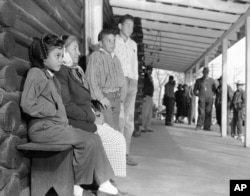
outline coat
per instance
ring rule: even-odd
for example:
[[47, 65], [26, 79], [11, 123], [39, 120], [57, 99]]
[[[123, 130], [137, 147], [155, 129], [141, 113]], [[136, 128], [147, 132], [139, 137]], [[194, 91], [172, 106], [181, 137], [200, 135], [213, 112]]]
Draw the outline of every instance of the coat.
[[61, 90], [62, 100], [63, 98], [63, 103], [65, 106], [67, 115], [69, 122], [69, 124], [73, 126], [73, 127], [80, 128], [86, 131], [90, 132], [94, 132], [98, 129], [94, 123], [95, 119], [95, 115], [91, 107], [91, 100], [90, 91], [82, 84], [75, 78], [71, 71], [71, 68], [64, 66], [63, 65], [59, 72], [55, 73], [62, 86]]

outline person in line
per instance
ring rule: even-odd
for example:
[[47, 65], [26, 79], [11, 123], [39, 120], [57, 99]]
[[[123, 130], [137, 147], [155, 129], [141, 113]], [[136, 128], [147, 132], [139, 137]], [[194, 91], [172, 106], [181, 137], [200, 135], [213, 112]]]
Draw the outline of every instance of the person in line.
[[197, 123], [196, 128], [197, 131], [202, 129], [202, 128], [207, 131], [211, 131], [212, 112], [213, 102], [213, 97], [216, 92], [216, 84], [213, 78], [208, 77], [209, 72], [209, 68], [204, 66], [203, 71], [203, 75], [202, 77], [197, 79], [195, 83], [193, 93], [194, 91], [194, 95], [199, 97], [198, 106], [198, 119]]
[[190, 103], [188, 111], [188, 123], [190, 126], [193, 120], [193, 97], [194, 97], [192, 85], [190, 85], [188, 86], [188, 90], [189, 94], [188, 92], [190, 99]]
[[176, 118], [175, 122], [177, 123], [179, 120], [179, 119], [182, 115], [182, 107], [183, 103], [182, 105], [183, 97], [183, 88], [182, 84], [178, 84], [177, 91], [175, 91], [175, 98], [177, 110], [176, 114]]
[[243, 123], [244, 119], [245, 101], [245, 92], [243, 88], [245, 83], [240, 80], [239, 79], [236, 83], [237, 90], [234, 93], [231, 104], [231, 108], [233, 111], [233, 117], [231, 125], [231, 129], [232, 137], [233, 137], [242, 141], [243, 142], [244, 142]]
[[29, 56], [32, 67], [28, 72], [24, 86], [21, 99], [21, 105], [23, 112], [30, 116], [29, 127], [29, 137], [32, 142], [48, 144], [68, 144], [73, 146], [73, 155], [74, 185], [74, 196], [82, 196], [83, 190], [79, 185], [86, 184], [91, 184], [95, 180], [99, 185], [99, 191], [108, 194], [118, 194], [117, 188], [113, 186], [109, 180], [114, 177], [114, 173], [105, 152], [101, 141], [98, 135], [85, 132], [80, 129], [74, 128], [68, 124], [68, 121], [65, 109], [60, 95], [61, 89], [60, 83], [55, 76], [54, 72], [59, 71], [63, 61], [63, 41], [55, 35], [49, 34], [44, 34], [41, 39], [34, 39], [29, 50]]
[[142, 132], [154, 132], [150, 128], [152, 118], [153, 102], [154, 85], [152, 77], [152, 70], [153, 70], [152, 66], [147, 66], [145, 71], [144, 80], [144, 85], [142, 90], [143, 94], [142, 113], [142, 124], [143, 128]]
[[173, 76], [171, 75], [170, 74], [168, 83], [165, 84], [165, 88], [164, 101], [166, 109], [166, 112], [165, 125], [170, 126], [174, 125], [173, 124], [172, 122], [173, 116], [175, 103], [175, 99], [174, 88], [176, 83]]
[[[219, 84], [216, 90], [215, 106], [216, 110], [216, 117], [217, 123], [220, 127], [220, 131], [221, 129], [221, 124], [222, 106], [222, 75], [218, 80]], [[234, 92], [233, 91], [231, 87], [232, 86], [227, 85], [227, 119], [230, 113], [230, 107]], [[231, 131], [229, 126], [229, 122], [228, 120], [227, 129], [227, 134], [231, 136]]]
[[187, 84], [184, 84], [183, 87], [182, 95], [182, 99], [181, 103], [182, 101], [181, 114], [181, 120], [179, 120], [183, 123], [190, 123], [190, 118], [189, 120], [190, 112], [191, 108], [192, 98], [190, 94], [190, 90]]
[[135, 103], [137, 91], [138, 77], [138, 65], [137, 48], [137, 44], [129, 37], [132, 35], [134, 26], [134, 19], [132, 15], [126, 14], [120, 18], [118, 26], [119, 29], [119, 33], [116, 37], [116, 43], [114, 52], [120, 60], [122, 67], [126, 80], [126, 85], [125, 98], [121, 108], [120, 123], [120, 130], [124, 135], [126, 140], [127, 148], [127, 164], [133, 166], [137, 165], [138, 163], [132, 159], [129, 155], [130, 152], [131, 138], [134, 131], [134, 123]]
[[[60, 82], [62, 87], [61, 89], [62, 99], [66, 109], [67, 116], [69, 120], [69, 124], [76, 128], [79, 128], [85, 131], [92, 133], [97, 133], [100, 137], [102, 141], [104, 148], [115, 174], [115, 176], [124, 177], [126, 176], [126, 144], [124, 136], [120, 132], [113, 129], [107, 124], [103, 122], [103, 117], [100, 112], [96, 112], [92, 109], [97, 107], [96, 104], [91, 104], [91, 95], [88, 86], [89, 86], [82, 69], [78, 64], [80, 55], [78, 39], [75, 36], [69, 35], [62, 36], [64, 42], [65, 48], [63, 65], [59, 71], [54, 73]], [[101, 106], [98, 108], [101, 109]]]
[[102, 111], [104, 115], [105, 122], [107, 123], [116, 130], [119, 130], [119, 121], [121, 102], [125, 101], [124, 100], [125, 84], [125, 79], [121, 65], [121, 64], [118, 58], [114, 53], [115, 43], [115, 31], [112, 29], [103, 29], [99, 34], [98, 38], [100, 47], [99, 50], [95, 51], [90, 55], [89, 60], [86, 71], [86, 78], [89, 84], [91, 94], [92, 98], [97, 100], [101, 102], [104, 107]]

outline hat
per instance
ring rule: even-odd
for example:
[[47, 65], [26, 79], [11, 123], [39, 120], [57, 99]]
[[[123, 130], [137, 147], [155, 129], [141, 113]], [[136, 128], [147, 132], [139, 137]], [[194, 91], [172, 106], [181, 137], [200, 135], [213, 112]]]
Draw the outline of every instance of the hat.
[[182, 84], [178, 84], [178, 88], [177, 86], [178, 89], [182, 89], [183, 85]]
[[235, 82], [236, 85], [244, 85], [245, 83], [241, 80], [237, 80], [239, 81]]
[[221, 76], [216, 80], [221, 81], [222, 80], [222, 76]]

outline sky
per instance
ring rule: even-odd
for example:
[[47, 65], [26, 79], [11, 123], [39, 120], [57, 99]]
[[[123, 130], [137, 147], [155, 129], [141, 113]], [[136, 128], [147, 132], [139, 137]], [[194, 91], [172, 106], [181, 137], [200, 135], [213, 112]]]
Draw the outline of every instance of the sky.
[[[239, 80], [243, 80], [244, 83], [245, 81], [245, 70], [246, 56], [245, 58], [246, 51], [245, 53], [246, 47], [246, 43], [245, 38], [243, 38], [235, 44], [230, 48], [228, 50], [228, 75], [227, 80], [228, 78], [228, 83], [234, 90], [235, 88], [235, 82]], [[218, 57], [209, 62], [210, 73], [210, 77], [212, 77], [216, 79], [220, 77], [222, 73], [222, 55], [219, 55]]]

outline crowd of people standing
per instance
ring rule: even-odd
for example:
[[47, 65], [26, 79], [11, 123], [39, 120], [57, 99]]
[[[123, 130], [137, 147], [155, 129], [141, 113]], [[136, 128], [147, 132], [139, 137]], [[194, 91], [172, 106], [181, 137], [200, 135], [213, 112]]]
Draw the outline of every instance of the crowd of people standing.
[[[163, 104], [166, 108], [166, 112], [165, 125], [169, 126], [173, 126], [173, 123], [185, 123], [190, 124], [195, 121], [194, 116], [194, 106], [193, 101], [195, 96], [198, 97], [198, 118], [196, 124], [196, 130], [198, 131], [203, 130], [207, 131], [211, 131], [212, 119], [212, 110], [215, 109], [216, 121], [219, 126], [221, 131], [222, 99], [222, 76], [216, 80], [208, 76], [209, 74], [209, 67], [204, 67], [202, 71], [202, 77], [198, 78], [195, 82], [194, 87], [186, 85], [178, 84], [176, 92], [175, 90], [174, 92], [175, 86], [174, 76], [169, 76], [169, 82], [165, 86], [165, 92], [163, 100]], [[244, 122], [245, 100], [244, 82], [240, 80], [235, 83], [237, 88], [234, 93], [231, 86], [227, 85], [227, 134], [244, 142]], [[176, 111], [174, 115], [174, 108], [176, 105]], [[232, 112], [232, 119], [230, 117]], [[175, 115], [175, 121], [173, 117]]]

